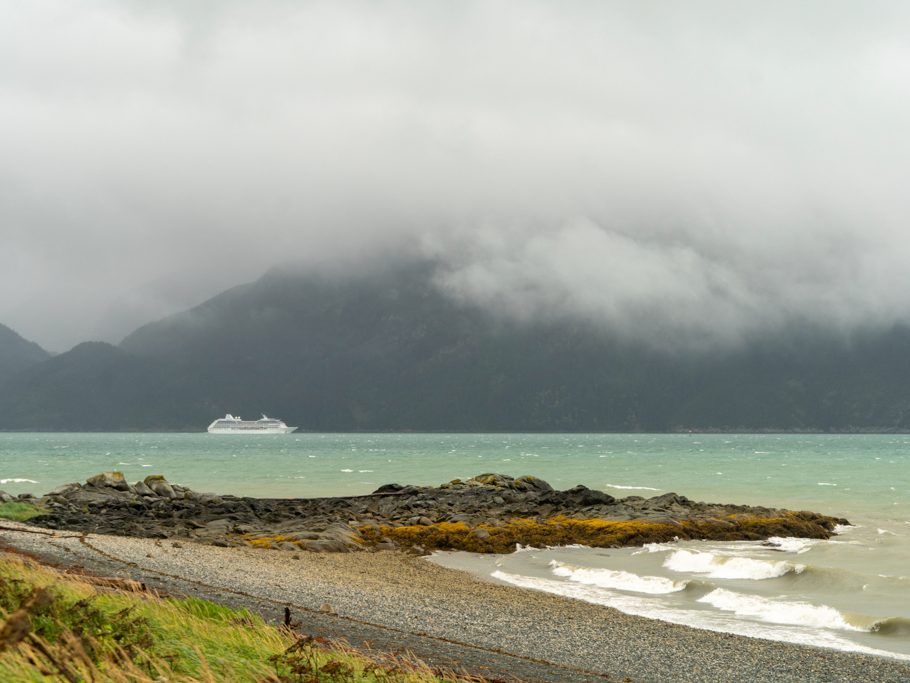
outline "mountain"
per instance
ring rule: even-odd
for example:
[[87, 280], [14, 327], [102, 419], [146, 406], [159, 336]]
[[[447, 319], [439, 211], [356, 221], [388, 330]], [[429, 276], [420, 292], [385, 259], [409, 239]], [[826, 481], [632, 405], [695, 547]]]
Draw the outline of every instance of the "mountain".
[[157, 407], [152, 399], [155, 394], [154, 389], [161, 376], [152, 369], [153, 363], [134, 357], [109, 344], [97, 342], [86, 342], [46, 361], [32, 366], [9, 379], [2, 388], [0, 407], [5, 413], [0, 419], [0, 425], [8, 429], [41, 431], [46, 429], [62, 431], [144, 429], [167, 426], [167, 421], [154, 422]]
[[24, 339], [14, 331], [4, 325], [0, 325], [0, 384], [7, 379], [20, 371], [50, 358], [50, 354], [35, 343]]
[[726, 353], [662, 353], [620, 341], [594, 325], [565, 319], [523, 324], [454, 302], [434, 287], [432, 263], [330, 277], [273, 271], [255, 282], [231, 289], [195, 308], [138, 329], [118, 346], [88, 343], [19, 372], [0, 388], [0, 429], [153, 430], [199, 430], [226, 412], [254, 417], [265, 411], [305, 430], [600, 431], [745, 430], [910, 430], [910, 330], [904, 327], [844, 340], [805, 330]]

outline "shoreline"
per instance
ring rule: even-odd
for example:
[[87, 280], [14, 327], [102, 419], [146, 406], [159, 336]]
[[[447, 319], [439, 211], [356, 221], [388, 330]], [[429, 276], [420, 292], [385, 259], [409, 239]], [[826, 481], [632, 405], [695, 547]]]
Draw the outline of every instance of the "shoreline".
[[468, 671], [493, 677], [498, 672], [531, 681], [627, 680], [654, 683], [686, 681], [774, 682], [787, 681], [902, 681], [910, 679], [910, 663], [882, 657], [782, 643], [702, 630], [624, 614], [609, 608], [524, 589], [499, 585], [398, 552], [316, 553], [217, 547], [194, 542], [71, 533], [4, 521], [0, 540], [9, 550], [33, 555], [51, 564], [140, 580], [159, 590], [193, 594], [223, 602], [243, 604], [273, 620], [280, 619], [280, 606], [289, 605], [305, 626], [320, 635], [343, 636], [355, 644], [370, 640], [377, 649], [408, 649], [427, 661], [445, 666], [459, 663]]

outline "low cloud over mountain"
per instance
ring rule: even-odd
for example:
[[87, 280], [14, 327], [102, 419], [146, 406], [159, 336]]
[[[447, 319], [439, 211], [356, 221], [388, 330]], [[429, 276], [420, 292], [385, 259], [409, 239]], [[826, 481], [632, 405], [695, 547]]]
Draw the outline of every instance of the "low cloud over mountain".
[[905, 3], [771, 2], [735, 6], [722, 2], [506, 3], [170, 3], [51, 0], [26, 4], [0, 1], [0, 218], [0, 319], [49, 348], [61, 351], [84, 339], [116, 340], [146, 321], [183, 309], [283, 262], [305, 271], [357, 273], [385, 262], [431, 258], [439, 265], [432, 282], [448, 297], [514, 320], [592, 322], [624, 340], [667, 350], [741, 349], [784, 332], [818, 330], [850, 340], [910, 321], [910, 267], [907, 121], [910, 116], [910, 52], [904, 34], [910, 11]]

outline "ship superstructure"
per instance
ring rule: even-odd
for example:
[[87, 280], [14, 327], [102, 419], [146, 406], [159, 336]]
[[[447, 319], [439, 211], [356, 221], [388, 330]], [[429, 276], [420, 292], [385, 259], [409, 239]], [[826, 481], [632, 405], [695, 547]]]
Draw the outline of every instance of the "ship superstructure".
[[298, 427], [289, 427], [281, 420], [268, 417], [263, 414], [259, 420], [244, 420], [239, 416], [228, 414], [223, 418], [217, 419], [209, 425], [207, 431], [216, 434], [287, 434], [295, 431]]

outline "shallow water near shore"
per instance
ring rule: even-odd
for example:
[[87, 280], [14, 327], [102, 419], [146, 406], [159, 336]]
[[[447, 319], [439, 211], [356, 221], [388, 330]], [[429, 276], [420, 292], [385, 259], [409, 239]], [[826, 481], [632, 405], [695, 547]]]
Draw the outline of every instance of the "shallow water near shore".
[[576, 548], [526, 551], [500, 557], [445, 554], [434, 559], [495, 580], [609, 605], [628, 612], [711, 629], [832, 647], [910, 656], [910, 436], [901, 435], [328, 434], [261, 435], [0, 433], [0, 490], [43, 493], [62, 483], [81, 480], [101, 470], [121, 469], [131, 482], [156, 472], [197, 490], [265, 497], [302, 497], [366, 494], [385, 482], [436, 484], [485, 472], [538, 475], [560, 489], [581, 483], [619, 497], [677, 492], [696, 500], [788, 507], [847, 517], [854, 525], [830, 541], [776, 540], [774, 547], [755, 543], [684, 543], [618, 550]]

